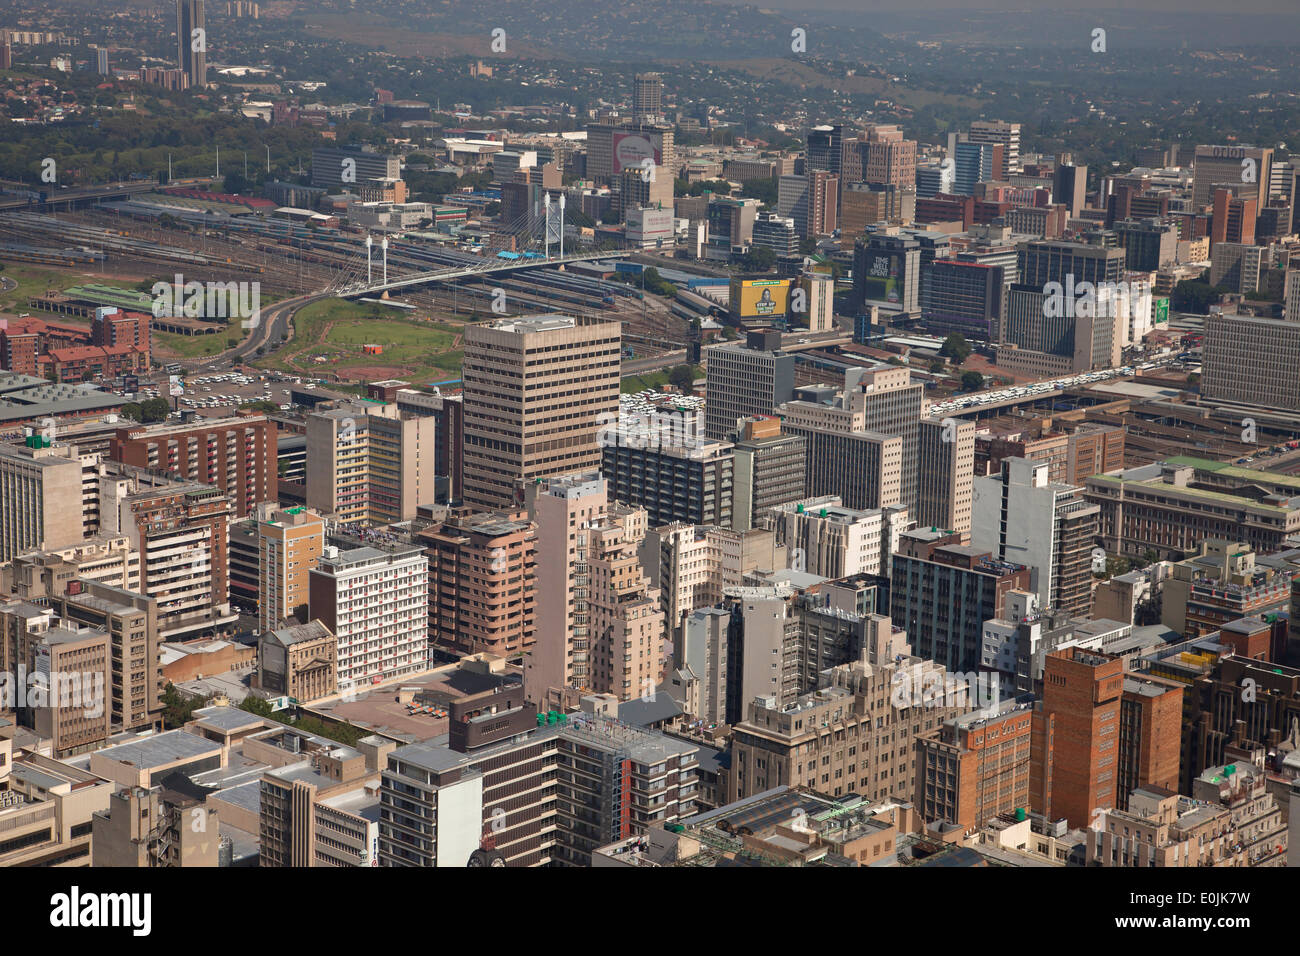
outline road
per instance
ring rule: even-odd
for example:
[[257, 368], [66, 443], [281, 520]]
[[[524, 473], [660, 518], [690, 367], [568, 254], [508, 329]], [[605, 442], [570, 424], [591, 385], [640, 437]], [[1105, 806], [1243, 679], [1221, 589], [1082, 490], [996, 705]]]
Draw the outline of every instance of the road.
[[236, 347], [220, 354], [197, 359], [183, 360], [178, 363], [193, 371], [218, 371], [256, 356], [259, 347], [270, 351], [287, 335], [293, 315], [300, 309], [317, 301], [332, 297], [328, 292], [315, 292], [281, 301], [261, 310], [261, 322]]

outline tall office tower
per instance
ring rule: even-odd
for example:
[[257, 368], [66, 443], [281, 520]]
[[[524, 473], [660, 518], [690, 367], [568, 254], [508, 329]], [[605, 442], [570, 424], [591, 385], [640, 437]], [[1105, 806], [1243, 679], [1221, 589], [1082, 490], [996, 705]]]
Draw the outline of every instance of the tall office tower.
[[748, 331], [744, 345], [726, 346], [708, 350], [706, 378], [705, 431], [707, 439], [726, 440], [742, 418], [771, 415], [777, 406], [789, 400], [793, 393], [795, 357], [780, 351], [781, 333], [769, 330]]
[[776, 506], [759, 516], [762, 527], [774, 530], [776, 546], [785, 548], [792, 568], [830, 579], [836, 579], [862, 574], [875, 575], [888, 574], [893, 551], [901, 531], [901, 523], [906, 522], [905, 512], [897, 508], [860, 510], [844, 507], [839, 495], [828, 495]]
[[842, 249], [848, 250], [853, 248], [854, 240], [866, 232], [867, 227], [879, 222], [894, 222], [904, 225], [910, 224], [915, 217], [916, 195], [914, 189], [875, 183], [842, 183], [839, 222], [841, 234], [840, 244]]
[[998, 175], [1003, 154], [1003, 148], [1000, 144], [967, 142], [957, 143], [954, 152], [954, 194], [964, 196], [974, 195], [976, 183], [993, 181]]
[[1070, 163], [1058, 163], [1055, 169], [1053, 184], [1053, 201], [1067, 206], [1069, 218], [1077, 218], [1084, 207], [1086, 198], [1087, 166]]
[[325, 546], [325, 523], [319, 516], [301, 507], [294, 507], [273, 513], [269, 521], [258, 522], [259, 550], [259, 619], [261, 634], [281, 626], [288, 618], [296, 618], [299, 623], [306, 623], [309, 595], [309, 576]]
[[536, 642], [525, 663], [525, 686], [529, 699], [540, 705], [552, 688], [591, 687], [591, 647], [597, 633], [591, 624], [589, 542], [591, 524], [603, 515], [608, 505], [607, 484], [597, 471], [582, 476], [545, 478], [527, 487], [529, 514], [537, 526], [537, 563]]
[[775, 545], [775, 535], [769, 530], [757, 529], [741, 532], [719, 527], [674, 523], [647, 531], [642, 555], [653, 585], [659, 588], [668, 626], [677, 652], [677, 665], [681, 665], [681, 646], [676, 641], [685, 618], [695, 610], [720, 604], [725, 587], [742, 586], [746, 574], [755, 571], [769, 571], [786, 566], [786, 557]]
[[1155, 272], [1174, 262], [1177, 254], [1178, 232], [1176, 223], [1172, 220], [1156, 218], [1139, 219], [1128, 219], [1115, 222], [1112, 227], [1118, 236], [1120, 245], [1126, 252], [1125, 269], [1132, 271]]
[[629, 211], [644, 207], [673, 210], [673, 176], [670, 170], [656, 166], [648, 179], [643, 168], [627, 168], [616, 178], [619, 188], [616, 208], [626, 217]]
[[1256, 223], [1260, 205], [1254, 197], [1242, 197], [1237, 194], [1239, 187], [1217, 187], [1213, 193], [1213, 207], [1210, 238], [1211, 246], [1223, 242], [1240, 243], [1248, 246], [1254, 243]]
[[1066, 818], [1070, 827], [1083, 827], [1092, 823], [1097, 810], [1126, 807], [1133, 788], [1154, 786], [1169, 789], [1178, 787], [1181, 766], [1180, 747], [1184, 689], [1175, 681], [1125, 674], [1122, 657], [1070, 646], [1050, 652], [1045, 659], [1042, 699], [1035, 709], [1030, 806], [1052, 819]]
[[1029, 589], [1031, 574], [1030, 569], [994, 559], [987, 551], [962, 545], [962, 533], [920, 528], [901, 534], [893, 560], [890, 593], [890, 617], [897, 622], [906, 622], [917, 654], [955, 671], [979, 670], [981, 662], [983, 623], [1000, 616], [1009, 591]]
[[662, 76], [657, 72], [635, 74], [634, 82], [633, 110], [635, 123], [661, 123], [663, 118], [662, 103]]
[[[759, 199], [711, 196], [707, 204], [707, 227], [706, 256], [713, 260], [729, 261], [733, 255], [742, 254], [753, 239], [754, 229], [760, 203]], [[795, 216], [795, 228], [800, 229], [803, 219]]]
[[446, 491], [439, 487], [435, 498], [459, 501], [463, 494], [462, 457], [464, 412], [463, 395], [444, 395], [435, 389], [434, 395], [413, 389], [399, 389], [394, 395], [399, 412], [431, 417], [435, 422], [435, 444], [434, 472], [438, 479], [446, 481]]
[[48, 606], [62, 619], [79, 627], [89, 627], [111, 634], [108, 708], [114, 731], [145, 731], [156, 727], [162, 716], [165, 681], [162, 672], [158, 601], [136, 592], [86, 578], [64, 582], [62, 591], [48, 595]]
[[809, 179], [807, 173], [782, 175], [778, 180], [778, 191], [776, 211], [778, 216], [793, 219], [797, 234], [801, 237], [806, 236], [808, 215]]
[[611, 496], [617, 501], [646, 510], [651, 528], [678, 521], [696, 524], [731, 526], [733, 514], [734, 451], [731, 443], [695, 439], [677, 443], [661, 443], [657, 441], [625, 441], [620, 438], [604, 447], [601, 473], [608, 482]]
[[621, 361], [621, 324], [615, 321], [558, 315], [539, 315], [466, 326], [464, 340], [464, 429], [463, 474], [465, 503], [475, 508], [519, 508], [524, 501], [518, 483], [599, 468], [602, 458], [597, 436], [602, 425], [618, 416]]
[[1273, 148], [1199, 145], [1195, 150], [1193, 160], [1193, 210], [1199, 211], [1212, 202], [1217, 188], [1238, 188], [1238, 197], [1259, 199], [1262, 195], [1266, 200], [1272, 175]]
[[1040, 289], [1049, 282], [1066, 283], [1069, 276], [1073, 276], [1074, 283], [1089, 282], [1118, 282], [1123, 276], [1125, 257], [1123, 249], [1061, 240], [1032, 240], [1018, 246], [1018, 278], [1020, 283]]
[[345, 147], [324, 147], [313, 149], [311, 167], [311, 186], [330, 189], [343, 188], [357, 189], [369, 180], [393, 180], [401, 178], [401, 161], [398, 156], [380, 153], [369, 148]]
[[843, 163], [842, 181], [846, 183], [858, 181], [895, 187], [899, 191], [914, 189], [916, 185], [916, 162], [917, 144], [915, 140], [907, 140], [897, 125], [867, 125], [856, 141], [845, 141], [845, 152], [854, 146], [858, 156], [857, 165], [851, 166], [847, 157]]
[[368, 403], [343, 406], [307, 416], [307, 447], [310, 466], [307, 473], [307, 505], [318, 513], [333, 516], [342, 524], [385, 524], [414, 519], [418, 505], [433, 502], [435, 494], [436, 419], [400, 411], [396, 405]]
[[1210, 277], [1211, 283], [1216, 286], [1222, 286], [1233, 292], [1246, 293], [1260, 290], [1267, 278], [1272, 251], [1271, 247], [1231, 242], [1219, 242], [1212, 247]]
[[935, 260], [925, 271], [922, 283], [921, 314], [928, 332], [940, 336], [957, 331], [968, 339], [992, 341], [1001, 323], [1005, 303], [1006, 273], [1002, 266], [953, 259]]
[[[845, 389], [841, 393], [821, 386], [796, 390], [795, 400], [782, 405], [783, 429], [795, 434], [804, 434], [807, 429], [849, 434], [863, 432], [901, 438], [899, 499], [872, 505], [849, 504], [850, 507], [880, 507], [886, 504], [901, 504], [914, 514], [918, 501], [918, 431], [924, 399], [924, 384], [912, 382], [910, 370], [882, 364], [872, 368], [852, 368], [845, 374]], [[822, 490], [811, 481], [825, 464], [813, 466], [820, 458], [810, 443], [810, 494], [834, 493], [840, 489]], [[842, 488], [848, 504], [848, 494], [860, 487], [856, 484]]]
[[309, 575], [308, 618], [319, 620], [336, 636], [338, 649], [338, 680], [341, 685], [369, 683], [426, 670], [429, 664], [427, 626], [428, 608], [428, 560], [420, 548], [402, 547], [383, 549], [364, 547], [344, 551], [328, 546]]
[[158, 600], [160, 632], [165, 640], [211, 630], [234, 622], [238, 617], [229, 605], [229, 523], [232, 509], [229, 500], [213, 486], [174, 479], [120, 465], [99, 464], [100, 522], [105, 533], [127, 535], [141, 556], [140, 577], [142, 593]]
[[1001, 121], [990, 121], [980, 120], [971, 123], [968, 138], [970, 143], [981, 144], [1002, 145], [1002, 163], [993, 170], [994, 178], [1003, 181], [1009, 181], [1011, 176], [1021, 174], [1020, 147], [1021, 124]]
[[640, 169], [645, 159], [651, 159], [656, 166], [669, 170], [677, 169], [674, 142], [674, 130], [671, 126], [647, 123], [614, 124], [606, 123], [595, 123], [587, 125], [586, 177], [606, 186], [622, 175], [625, 169]]
[[926, 822], [945, 821], [971, 831], [981, 828], [1001, 814], [1025, 809], [1029, 804], [1030, 764], [1033, 716], [1026, 701], [1012, 699], [1000, 701], [992, 715], [985, 708], [947, 720], [935, 730], [918, 735], [916, 804]]
[[[112, 639], [107, 631], [64, 620], [49, 609], [18, 602], [0, 605], [0, 641], [5, 646], [0, 654], [7, 665], [6, 682], [12, 682], [8, 694], [21, 697], [16, 701], [20, 722], [50, 742], [53, 758], [59, 759], [97, 750], [106, 745], [111, 731]], [[45, 700], [31, 694], [31, 678], [43, 673], [47, 679]]]
[[1300, 323], [1300, 269], [1288, 269], [1284, 278], [1284, 286], [1283, 299], [1284, 307], [1283, 316], [1286, 321], [1292, 323]]
[[24, 446], [0, 444], [0, 564], [28, 552], [72, 545], [82, 540], [86, 528], [81, 506], [83, 491], [83, 462], [72, 445], [55, 445], [36, 434], [27, 439]]
[[916, 197], [921, 198], [929, 198], [941, 194], [952, 194], [955, 181], [954, 171], [952, 166], [931, 163], [917, 167], [915, 175], [916, 187]]
[[665, 631], [659, 591], [647, 581], [636, 552], [646, 535], [646, 512], [609, 504], [606, 481], [594, 473], [540, 479], [527, 487], [528, 510], [537, 527], [537, 640], [525, 663], [525, 687], [528, 699], [540, 705], [559, 700], [569, 688], [615, 694], [622, 701], [652, 690], [662, 676]]
[[842, 144], [844, 140], [844, 129], [841, 124], [813, 127], [806, 135], [806, 171], [822, 170], [838, 175], [842, 169]]
[[840, 176], [823, 170], [810, 170], [807, 174], [807, 184], [806, 217], [803, 235], [808, 238], [814, 238], [831, 235], [836, 230]]
[[215, 485], [230, 499], [236, 518], [250, 514], [258, 503], [277, 501], [278, 490], [277, 427], [263, 414], [254, 414], [198, 423], [139, 425], [119, 428], [110, 443], [110, 460], [138, 467], [166, 471], [180, 478]]
[[206, 86], [206, 50], [208, 39], [205, 26], [204, 0], [177, 0], [177, 22], [178, 66], [187, 74], [191, 88], [201, 88]]
[[802, 436], [782, 433], [780, 418], [755, 416], [740, 420], [738, 429], [730, 436], [734, 446], [735, 462], [733, 496], [732, 529], [746, 531], [753, 527], [754, 516], [764, 509], [806, 497], [806, 472], [807, 442]]
[[1300, 409], [1300, 380], [1293, 372], [1300, 364], [1300, 322], [1288, 315], [1286, 321], [1235, 314], [1210, 314], [1205, 324], [1203, 375], [1201, 386], [1202, 394], [1212, 399], [1248, 405], [1295, 410]]
[[462, 513], [415, 533], [416, 542], [424, 545], [429, 561], [429, 640], [432, 651], [459, 655], [485, 653], [503, 657], [531, 649], [536, 634], [536, 528], [531, 522], [511, 520], [492, 514]]
[[1031, 807], [1052, 819], [1066, 818], [1070, 827], [1085, 827], [1092, 822], [1095, 810], [1114, 808], [1120, 743], [1120, 705], [1124, 682], [1124, 667], [1122, 658], [1071, 647], [1050, 652], [1045, 661], [1043, 696], [1035, 712], [1033, 759], [1031, 763]]
[[758, 214], [753, 224], [752, 245], [772, 249], [778, 256], [798, 254], [799, 236], [795, 221], [792, 217], [773, 212]]
[[974, 457], [976, 424], [970, 421], [924, 418], [919, 422], [916, 508], [912, 515], [918, 528], [928, 526], [956, 531], [964, 535], [970, 532], [972, 524]]
[[974, 479], [972, 547], [991, 553], [997, 560], [1026, 565], [1031, 569], [1031, 588], [1037, 593], [1041, 605], [1083, 616], [1091, 610], [1091, 552], [1098, 529], [1100, 506], [1083, 499], [1081, 488], [1048, 481], [1049, 464], [1022, 458], [1005, 458], [999, 475]]
[[803, 327], [812, 332], [821, 332], [830, 331], [834, 323], [834, 279], [831, 274], [809, 270], [800, 275], [792, 287], [803, 291], [805, 295], [806, 312], [793, 312], [795, 327]]
[[920, 241], [913, 235], [901, 233], [897, 227], [891, 226], [855, 240], [854, 245], [852, 308], [860, 308], [867, 299], [886, 300], [904, 312], [918, 311], [920, 304], [921, 276], [924, 256]]
[[96, 48], [96, 67], [98, 75], [105, 76], [109, 74], [108, 48], [101, 46]]
[[589, 529], [588, 563], [591, 582], [589, 603], [592, 632], [596, 637], [591, 646], [589, 686], [597, 693], [611, 694], [621, 701], [655, 694], [672, 656], [659, 589], [652, 586], [640, 561], [639, 552], [647, 530], [645, 510], [611, 506]]
[[[965, 694], [955, 693], [922, 706], [897, 707], [895, 700], [905, 682], [918, 687], [950, 686], [953, 679], [939, 666], [912, 654], [905, 633], [884, 616], [871, 616], [861, 659], [828, 669], [815, 689], [786, 703], [767, 695], [746, 701], [745, 713], [734, 723], [728, 799], [734, 800], [782, 785], [803, 786], [831, 796], [853, 793], [871, 800], [916, 793], [917, 774], [915, 740], [919, 734], [972, 708]], [[857, 746], [844, 746], [854, 739]]]

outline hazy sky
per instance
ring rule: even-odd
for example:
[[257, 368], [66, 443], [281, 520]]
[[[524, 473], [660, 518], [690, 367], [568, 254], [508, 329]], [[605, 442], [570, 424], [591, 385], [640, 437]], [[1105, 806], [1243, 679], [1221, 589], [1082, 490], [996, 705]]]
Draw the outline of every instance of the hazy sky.
[[1091, 11], [1118, 10], [1185, 14], [1194, 12], [1223, 14], [1274, 13], [1300, 14], [1300, 3], [1295, 0], [1156, 0], [742, 0], [763, 8], [784, 10], [803, 9], [915, 12], [919, 10], [996, 10], [1008, 12], [1029, 11], [1055, 11], [1079, 14]]

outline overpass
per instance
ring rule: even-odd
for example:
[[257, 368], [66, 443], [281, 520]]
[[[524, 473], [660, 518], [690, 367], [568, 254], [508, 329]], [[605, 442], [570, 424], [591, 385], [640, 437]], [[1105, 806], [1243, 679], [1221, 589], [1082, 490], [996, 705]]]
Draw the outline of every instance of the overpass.
[[23, 183], [0, 179], [0, 185], [11, 190], [37, 194], [43, 198], [23, 198], [8, 196], [0, 196], [0, 211], [37, 208], [52, 210], [63, 206], [68, 210], [83, 204], [92, 204], [109, 199], [114, 199], [157, 190], [160, 184], [156, 181], [148, 181], [89, 187], [62, 189], [53, 186], [37, 189]]
[[633, 250], [620, 251], [607, 251], [573, 254], [562, 257], [509, 260], [487, 259], [483, 263], [467, 267], [454, 267], [400, 276], [386, 281], [355, 281], [331, 287], [330, 293], [341, 298], [380, 294], [430, 283], [453, 281], [457, 279], [535, 268], [556, 266], [571, 262], [628, 257]]

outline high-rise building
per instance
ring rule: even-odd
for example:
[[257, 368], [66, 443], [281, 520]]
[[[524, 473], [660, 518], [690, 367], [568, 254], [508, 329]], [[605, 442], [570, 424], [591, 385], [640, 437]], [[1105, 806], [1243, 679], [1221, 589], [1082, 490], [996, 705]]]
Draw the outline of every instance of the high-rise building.
[[972, 524], [974, 458], [976, 423], [967, 420], [922, 418], [919, 423], [916, 507], [912, 515], [918, 527], [930, 526], [968, 534]]
[[204, 12], [205, 0], [177, 0], [177, 63], [187, 76], [190, 87], [199, 88], [206, 86], [206, 60], [207, 38]]
[[1271, 247], [1223, 241], [1212, 245], [1210, 277], [1211, 284], [1224, 287], [1233, 292], [1244, 294], [1259, 291], [1266, 281], [1266, 275], [1270, 265]]
[[1020, 153], [1020, 144], [1021, 124], [997, 120], [991, 121], [979, 120], [971, 123], [968, 138], [970, 143], [1002, 145], [1002, 160], [1000, 166], [993, 170], [994, 178], [1006, 182], [1013, 176], [1021, 174]]
[[635, 123], [657, 123], [663, 121], [662, 98], [663, 77], [658, 73], [636, 73], [634, 80], [633, 115]]
[[465, 327], [463, 493], [467, 505], [482, 508], [520, 507], [524, 499], [518, 483], [599, 468], [602, 458], [597, 436], [601, 427], [619, 413], [621, 327], [618, 322], [557, 315], [523, 317]]
[[73, 446], [52, 443], [38, 435], [32, 435], [23, 446], [0, 444], [0, 562], [6, 562], [19, 555], [34, 551], [67, 546], [81, 541], [86, 531], [81, 505], [83, 488], [83, 461]]
[[1193, 159], [1193, 186], [1192, 205], [1195, 210], [1203, 209], [1213, 201], [1215, 190], [1221, 188], [1235, 188], [1241, 198], [1267, 198], [1272, 174], [1273, 148], [1199, 145], [1195, 149]]
[[325, 523], [319, 516], [301, 507], [294, 507], [273, 513], [270, 520], [257, 523], [259, 546], [259, 597], [258, 604], [260, 629], [263, 634], [281, 626], [289, 617], [305, 624], [309, 598], [309, 577], [325, 547]]
[[[853, 368], [846, 372], [843, 392], [822, 386], [799, 388], [795, 393], [795, 399], [780, 406], [784, 431], [810, 438], [808, 465], [809, 493], [814, 494], [842, 493], [849, 507], [881, 507], [888, 504], [901, 504], [913, 512], [917, 504], [918, 474], [918, 433], [924, 399], [924, 385], [912, 381], [909, 369], [882, 364], [871, 368]], [[861, 480], [827, 488], [825, 478], [842, 468], [832, 451], [844, 449], [813, 437], [817, 432], [857, 436], [864, 432], [874, 439], [898, 437], [901, 441], [901, 456], [895, 459], [892, 452], [880, 461], [881, 501], [873, 504], [858, 504], [850, 501], [863, 487]], [[898, 470], [899, 496], [896, 500], [889, 494], [884, 479], [892, 476], [895, 466]]]
[[611, 497], [625, 504], [646, 509], [651, 528], [674, 522], [710, 525], [730, 526], [733, 519], [734, 452], [731, 443], [696, 439], [675, 443], [662, 443], [652, 438], [648, 441], [614, 441], [604, 446], [601, 473], [608, 482]]
[[333, 516], [342, 525], [386, 524], [414, 519], [418, 505], [434, 502], [436, 493], [436, 418], [402, 412], [397, 405], [368, 403], [344, 406], [309, 414], [306, 422], [308, 462], [306, 498], [308, 506], [321, 515]]
[[1029, 804], [1031, 743], [1032, 737], [1032, 698], [1001, 701], [992, 713], [984, 708], [946, 720], [938, 729], [918, 735], [917, 782], [916, 803], [922, 816], [927, 822], [945, 821], [969, 831], [983, 826], [999, 815], [1025, 809]]
[[277, 427], [263, 414], [251, 414], [225, 419], [176, 424], [140, 425], [119, 428], [110, 443], [110, 459], [133, 466], [169, 472], [179, 478], [214, 485], [231, 500], [235, 518], [251, 514], [257, 504], [276, 501], [278, 496]]
[[1006, 286], [1005, 271], [1001, 266], [942, 258], [933, 262], [925, 271], [922, 283], [921, 314], [928, 332], [941, 336], [956, 332], [969, 339], [990, 341], [999, 327], [1003, 314]]
[[1004, 155], [1003, 145], [994, 143], [961, 142], [956, 145], [953, 157], [954, 163], [954, 176], [953, 193], [960, 196], [974, 196], [976, 184], [995, 180], [999, 178]]
[[918, 655], [938, 662], [955, 671], [973, 671], [980, 667], [983, 622], [998, 617], [1010, 590], [1027, 590], [1030, 583], [1030, 569], [995, 559], [986, 551], [962, 545], [961, 533], [920, 528], [901, 534], [893, 559], [890, 592], [890, 618], [907, 626]]
[[665, 658], [665, 624], [659, 589], [650, 585], [636, 553], [646, 536], [646, 511], [609, 504], [607, 485], [598, 472], [539, 480], [527, 488], [529, 514], [538, 526], [537, 575], [537, 640], [525, 663], [525, 685], [530, 700], [542, 703], [571, 688], [612, 694], [622, 701], [651, 691], [662, 677]]
[[366, 148], [350, 147], [321, 147], [313, 150], [311, 168], [311, 186], [329, 189], [359, 189], [361, 185], [371, 180], [399, 180], [401, 176], [401, 161], [398, 156], [380, 153]]
[[1038, 595], [1041, 605], [1083, 616], [1091, 610], [1091, 553], [1098, 530], [1099, 506], [1082, 497], [1082, 488], [1050, 482], [1048, 464], [1021, 458], [1005, 458], [999, 475], [974, 479], [972, 547], [991, 553], [996, 560], [1025, 565], [1031, 569], [1031, 587]]
[[776, 212], [758, 213], [753, 225], [752, 244], [757, 247], [772, 249], [779, 256], [796, 254], [798, 250], [799, 234], [794, 219], [788, 215], [784, 216]]
[[728, 799], [733, 800], [762, 792], [778, 785], [802, 785], [833, 797], [851, 793], [870, 799], [915, 794], [919, 775], [914, 739], [919, 733], [972, 708], [964, 691], [912, 706], [913, 694], [906, 694], [910, 706], [900, 707], [897, 700], [904, 675], [912, 686], [950, 686], [942, 667], [911, 655], [906, 633], [892, 624], [889, 618], [876, 616], [870, 620], [870, 632], [862, 659], [829, 669], [816, 690], [785, 703], [768, 694], [747, 702], [743, 719], [734, 725]]
[[836, 231], [840, 181], [838, 176], [827, 171], [814, 169], [807, 172], [806, 217], [803, 228], [802, 235], [807, 238], [817, 238], [830, 235]]
[[341, 686], [356, 686], [428, 669], [428, 561], [421, 549], [412, 547], [384, 549], [364, 547], [343, 551], [328, 546], [310, 573], [308, 618], [320, 621], [338, 638], [338, 679]]
[[1176, 259], [1178, 239], [1177, 225], [1172, 221], [1155, 218], [1138, 220], [1130, 219], [1115, 222], [1112, 227], [1119, 237], [1120, 244], [1126, 252], [1125, 269], [1132, 271], [1153, 272], [1173, 263]]
[[606, 186], [621, 176], [625, 169], [641, 169], [647, 158], [657, 167], [673, 171], [677, 166], [674, 145], [674, 130], [672, 126], [643, 122], [625, 124], [593, 123], [587, 125], [586, 177]]
[[1046, 656], [1042, 698], [1035, 707], [1030, 806], [1052, 819], [1066, 819], [1070, 827], [1084, 827], [1093, 823], [1097, 811], [1125, 806], [1128, 795], [1136, 786], [1176, 787], [1180, 764], [1178, 736], [1182, 717], [1182, 688], [1174, 681], [1126, 674], [1120, 657], [1071, 645], [1051, 652]]
[[741, 532], [719, 527], [674, 523], [647, 531], [643, 557], [653, 584], [659, 589], [668, 627], [678, 652], [677, 665], [681, 666], [681, 645], [675, 641], [686, 617], [696, 610], [722, 603], [725, 588], [741, 586], [749, 572], [774, 570], [787, 564], [785, 556], [775, 544], [775, 534], [760, 528]]
[[485, 653], [503, 657], [531, 649], [536, 635], [537, 529], [532, 523], [504, 518], [500, 515], [468, 512], [453, 515], [416, 533], [415, 540], [424, 546], [429, 562], [428, 628], [431, 651], [439, 653], [468, 654]]
[[844, 183], [841, 188], [839, 225], [841, 234], [840, 245], [842, 249], [851, 250], [855, 239], [863, 235], [868, 226], [881, 222], [893, 222], [909, 226], [915, 217], [916, 193], [913, 188], [901, 188], [892, 184], [874, 183]]
[[793, 393], [795, 357], [780, 350], [781, 340], [778, 332], [766, 330], [748, 332], [744, 345], [727, 346], [708, 350], [706, 375], [705, 436], [711, 440], [726, 440], [742, 418], [771, 415], [777, 406], [789, 400]]
[[463, 394], [443, 395], [437, 389], [433, 395], [413, 389], [398, 389], [394, 396], [399, 412], [432, 417], [435, 421], [435, 447], [434, 472], [438, 478], [447, 480], [446, 499], [454, 501], [460, 500], [463, 494], [463, 479], [462, 460], [464, 409]]
[[732, 518], [732, 527], [739, 532], [752, 528], [754, 516], [764, 509], [806, 497], [807, 440], [800, 436], [782, 434], [780, 418], [755, 416], [740, 420], [740, 427], [731, 435], [735, 457]]
[[775, 544], [785, 549], [791, 568], [830, 579], [835, 579], [864, 574], [876, 576], [889, 573], [891, 558], [907, 515], [899, 508], [860, 510], [844, 507], [839, 496], [831, 495], [806, 499], [772, 508], [758, 516], [761, 526], [775, 531]]
[[1055, 168], [1052, 193], [1054, 202], [1066, 205], [1070, 218], [1078, 218], [1085, 204], [1088, 166], [1069, 163], [1059, 163]]
[[96, 48], [96, 70], [99, 75], [106, 77], [109, 73], [108, 48], [101, 46]]
[[1255, 243], [1256, 222], [1261, 206], [1256, 198], [1239, 196], [1240, 187], [1217, 187], [1213, 193], [1213, 207], [1210, 236], [1211, 248], [1220, 243], [1238, 243], [1249, 246]]
[[860, 308], [866, 299], [884, 300], [904, 313], [919, 311], [922, 267], [925, 263], [920, 240], [913, 235], [900, 233], [897, 227], [891, 226], [855, 240], [853, 268], [853, 308]]

